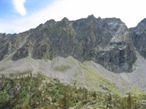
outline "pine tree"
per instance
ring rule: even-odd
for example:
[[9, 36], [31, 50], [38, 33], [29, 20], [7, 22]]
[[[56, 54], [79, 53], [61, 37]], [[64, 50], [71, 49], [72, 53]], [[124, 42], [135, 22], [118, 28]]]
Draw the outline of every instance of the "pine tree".
[[96, 92], [93, 92], [93, 96], [96, 101], [97, 96]]
[[105, 107], [111, 108], [112, 96], [110, 92], [109, 91], [109, 95], [107, 99], [107, 106]]
[[128, 109], [131, 109], [132, 105], [132, 98], [130, 93], [128, 93], [127, 104]]

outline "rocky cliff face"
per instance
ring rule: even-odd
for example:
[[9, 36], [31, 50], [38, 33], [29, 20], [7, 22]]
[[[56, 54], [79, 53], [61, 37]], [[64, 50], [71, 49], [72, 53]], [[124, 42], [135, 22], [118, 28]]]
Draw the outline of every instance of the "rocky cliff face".
[[[75, 21], [70, 21], [66, 18], [63, 18], [61, 21], [57, 22], [53, 20], [50, 20], [45, 23], [40, 25], [36, 28], [23, 33], [10, 35], [0, 34], [0, 60], [1, 60], [10, 55], [14, 61], [30, 56], [35, 59], [52, 59], [58, 56], [65, 57], [72, 56], [80, 61], [92, 60], [95, 62], [100, 64], [110, 71], [119, 72], [131, 72], [133, 68], [132, 67], [136, 59], [136, 56], [133, 44], [132, 39], [134, 40], [134, 45], [138, 48], [138, 44], [136, 44], [139, 39], [135, 38], [135, 33], [129, 34], [129, 31], [125, 24], [119, 19], [115, 18], [105, 18], [107, 19], [96, 18], [92, 15], [87, 18], [80, 19]], [[131, 31], [136, 31], [135, 29]], [[132, 38], [129, 36], [132, 35]]]
[[135, 27], [130, 29], [130, 34], [132, 38], [134, 45], [137, 51], [145, 58], [146, 58], [146, 19], [144, 19]]

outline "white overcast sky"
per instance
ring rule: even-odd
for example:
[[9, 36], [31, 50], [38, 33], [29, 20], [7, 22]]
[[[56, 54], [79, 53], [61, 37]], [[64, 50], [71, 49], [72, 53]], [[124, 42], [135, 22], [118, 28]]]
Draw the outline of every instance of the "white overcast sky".
[[[12, 0], [12, 5], [14, 9], [10, 15], [10, 12], [8, 17], [8, 15], [4, 17], [3, 17], [1, 13], [0, 18], [0, 32], [3, 33], [3, 32], [8, 33], [17, 33], [28, 30], [37, 26], [41, 23], [43, 23], [50, 19], [55, 19], [56, 21], [60, 20], [64, 17], [66, 17], [70, 20], [75, 20], [81, 18], [85, 18], [89, 15], [93, 14], [95, 17], [108, 18], [114, 17], [119, 18], [129, 27], [133, 27], [137, 25], [142, 19], [146, 18], [146, 13], [145, 15], [146, 7], [146, 0], [53, 0], [47, 4], [39, 6], [41, 7], [32, 12], [26, 7], [25, 8], [25, 3], [30, 0]], [[12, 14], [15, 10], [19, 15]], [[37, 2], [34, 2], [32, 6], [33, 8]], [[42, 2], [38, 2], [40, 5], [41, 3]], [[31, 0], [34, 1], [36, 0]]]

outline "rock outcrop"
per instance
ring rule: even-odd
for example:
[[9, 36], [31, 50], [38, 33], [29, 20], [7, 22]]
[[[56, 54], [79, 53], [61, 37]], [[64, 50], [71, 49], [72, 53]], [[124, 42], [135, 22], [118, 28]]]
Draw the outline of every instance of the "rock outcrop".
[[146, 58], [146, 19], [144, 19], [135, 27], [130, 29], [130, 34], [132, 38], [134, 45], [137, 51], [145, 58]]

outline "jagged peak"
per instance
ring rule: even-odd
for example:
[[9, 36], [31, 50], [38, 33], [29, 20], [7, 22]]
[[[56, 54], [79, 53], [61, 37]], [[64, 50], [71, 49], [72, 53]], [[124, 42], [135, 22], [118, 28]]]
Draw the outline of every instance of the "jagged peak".
[[145, 18], [139, 22], [136, 27], [130, 28], [131, 31], [139, 31], [138, 34], [145, 32], [146, 28], [146, 18]]
[[100, 20], [103, 18], [99, 17], [96, 19]]
[[119, 18], [111, 17], [113, 18], [108, 18], [102, 19], [108, 22], [112, 22], [123, 23], [120, 18]]
[[58, 25], [63, 26], [64, 26], [68, 25], [70, 21], [69, 22], [68, 18], [64, 17], [61, 21], [59, 21]]
[[96, 19], [96, 17], [92, 14], [88, 16], [87, 19]]
[[96, 21], [97, 20], [95, 16], [92, 14], [93, 15], [89, 15], [86, 20], [91, 21]]
[[57, 22], [53, 19], [49, 19], [51, 20], [47, 21], [44, 25], [53, 24]]
[[143, 20], [139, 22], [137, 26], [141, 26], [142, 28], [145, 27], [146, 29], [146, 18], [143, 19]]
[[145, 18], [139, 23], [146, 23], [146, 18]]
[[64, 17], [61, 21], [65, 22], [69, 22], [69, 19], [66, 17]]
[[51, 19], [47, 22], [51, 23], [55, 23], [56, 21], [53, 19]]

